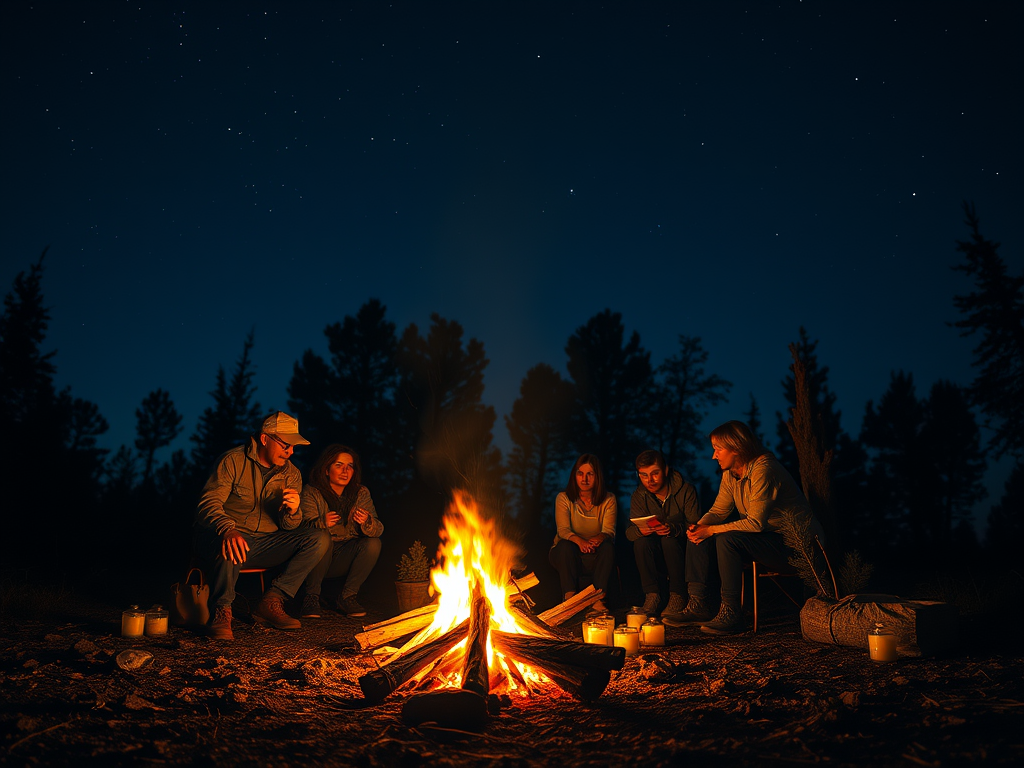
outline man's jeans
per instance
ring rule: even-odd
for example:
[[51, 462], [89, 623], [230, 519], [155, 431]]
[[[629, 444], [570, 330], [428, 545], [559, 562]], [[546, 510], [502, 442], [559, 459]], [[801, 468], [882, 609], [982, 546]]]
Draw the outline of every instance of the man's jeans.
[[305, 582], [306, 594], [320, 596], [322, 581], [326, 578], [338, 578], [348, 573], [342, 591], [342, 598], [356, 595], [378, 560], [381, 548], [381, 540], [376, 537], [356, 537], [342, 542], [332, 542], [321, 559], [310, 572]]
[[579, 591], [581, 575], [586, 574], [591, 576], [594, 587], [608, 593], [608, 583], [614, 564], [615, 555], [614, 544], [606, 538], [594, 552], [583, 554], [576, 543], [566, 540], [561, 540], [549, 550], [549, 562], [559, 572], [561, 590], [561, 594]]
[[718, 563], [722, 584], [722, 601], [737, 606], [740, 601], [743, 573], [743, 569], [750, 561], [755, 561], [773, 570], [783, 573], [794, 573], [795, 569], [788, 562], [792, 550], [785, 545], [782, 534], [772, 531], [759, 532], [755, 533], [729, 531], [710, 537], [716, 541]]
[[662, 553], [668, 575], [670, 592], [682, 595], [687, 595], [687, 582], [705, 584], [707, 580], [712, 542], [706, 540], [699, 545], [695, 545], [687, 540], [684, 533], [681, 537], [652, 535], [638, 538], [634, 542], [634, 552], [644, 594], [660, 593], [660, 579], [658, 573], [658, 552]]
[[235, 587], [240, 569], [276, 567], [284, 562], [284, 570], [272, 581], [272, 586], [289, 597], [294, 597], [305, 578], [330, 548], [331, 538], [327, 530], [303, 526], [294, 530], [269, 533], [252, 533], [240, 531], [249, 546], [245, 563], [235, 565], [222, 557], [222, 537], [211, 529], [197, 528], [195, 540], [196, 552], [209, 581], [211, 604], [229, 607], [235, 598]]

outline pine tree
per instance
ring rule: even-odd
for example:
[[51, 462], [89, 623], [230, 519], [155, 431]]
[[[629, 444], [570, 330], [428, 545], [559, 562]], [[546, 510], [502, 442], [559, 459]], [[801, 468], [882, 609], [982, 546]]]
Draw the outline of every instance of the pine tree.
[[616, 495], [625, 490], [634, 474], [634, 458], [645, 447], [651, 433], [655, 389], [649, 354], [641, 345], [639, 334], [635, 332], [625, 342], [625, 331], [620, 314], [607, 309], [591, 318], [570, 337], [566, 346], [568, 372], [575, 387], [578, 417], [575, 429], [575, 454], [589, 452], [597, 455], [605, 468], [605, 480], [610, 491]]
[[990, 444], [997, 458], [1007, 452], [1019, 458], [1024, 456], [1024, 275], [1009, 275], [1004, 261], [998, 254], [999, 243], [987, 240], [980, 234], [980, 223], [973, 205], [964, 202], [966, 222], [971, 231], [971, 240], [957, 242], [957, 250], [965, 255], [965, 263], [953, 267], [974, 279], [976, 290], [968, 294], [955, 296], [954, 304], [964, 317], [954, 324], [966, 336], [980, 332], [982, 337], [974, 350], [974, 365], [979, 371], [972, 385], [973, 400], [981, 406], [995, 431]]
[[574, 390], [551, 366], [541, 363], [530, 369], [521, 383], [520, 394], [505, 421], [513, 446], [508, 458], [508, 473], [519, 510], [519, 519], [524, 530], [533, 532], [541, 530], [545, 510], [552, 510], [554, 499], [564, 482], [564, 476], [573, 460], [570, 444]]
[[214, 400], [214, 405], [206, 408], [200, 418], [195, 432], [190, 438], [194, 445], [191, 455], [191, 463], [196, 476], [206, 477], [212, 469], [217, 458], [226, 451], [240, 444], [245, 444], [261, 423], [262, 413], [259, 403], [254, 399], [256, 387], [253, 383], [255, 372], [250, 356], [254, 343], [254, 334], [251, 330], [243, 344], [243, 351], [236, 362], [230, 383], [222, 366], [218, 368], [214, 388], [210, 393]]
[[679, 351], [664, 361], [656, 371], [662, 378], [656, 392], [657, 402], [654, 409], [654, 422], [651, 426], [655, 446], [661, 450], [669, 466], [679, 469], [688, 480], [695, 483], [703, 474], [694, 458], [705, 458], [708, 452], [707, 438], [700, 428], [709, 408], [727, 401], [732, 384], [716, 374], [707, 374], [704, 368], [710, 354], [702, 348], [700, 337], [678, 336]]
[[182, 417], [176, 410], [168, 392], [158, 388], [148, 394], [136, 412], [137, 421], [135, 446], [141, 453], [144, 463], [142, 483], [147, 484], [152, 479], [154, 467], [154, 457], [157, 450], [170, 444], [180, 434]]
[[496, 416], [493, 408], [482, 403], [485, 370], [488, 364], [483, 344], [474, 337], [463, 343], [463, 327], [457, 322], [444, 319], [435, 313], [431, 317], [431, 327], [426, 337], [421, 336], [415, 324], [408, 326], [402, 335], [399, 345], [398, 359], [402, 374], [401, 395], [408, 408], [405, 420], [418, 426], [415, 443], [408, 445], [409, 453], [415, 455], [418, 475], [447, 495], [453, 489], [462, 487], [495, 510], [503, 506], [503, 472], [500, 452], [492, 444], [492, 432]]
[[407, 431], [397, 399], [400, 376], [397, 359], [398, 344], [394, 324], [385, 319], [386, 309], [378, 300], [371, 300], [362, 306], [355, 317], [346, 316], [342, 323], [331, 324], [324, 330], [331, 356], [330, 366], [310, 349], [297, 364], [289, 387], [289, 405], [313, 444], [340, 442], [351, 446], [361, 455], [364, 482], [379, 495], [397, 495], [408, 485], [411, 473], [410, 451], [403, 444], [403, 434]]
[[[54, 351], [41, 352], [50, 320], [49, 310], [44, 306], [42, 284], [45, 249], [35, 264], [15, 277], [12, 291], [5, 296], [0, 321], [0, 420], [17, 439], [0, 441], [0, 462], [6, 475], [17, 480], [6, 487], [6, 504], [12, 509], [33, 513], [13, 515], [6, 532], [8, 563], [40, 563], [34, 542], [46, 547], [48, 562], [70, 563], [78, 556], [85, 556], [94, 543], [87, 536], [42, 544], [33, 528], [41, 518], [47, 520], [49, 526], [57, 530], [95, 514], [106, 450], [98, 447], [96, 438], [107, 430], [107, 424], [95, 404], [73, 396], [69, 388], [57, 392], [54, 383]], [[56, 502], [48, 509], [38, 490], [52, 485], [54, 467], [59, 468], [62, 487], [73, 489], [75, 503]]]

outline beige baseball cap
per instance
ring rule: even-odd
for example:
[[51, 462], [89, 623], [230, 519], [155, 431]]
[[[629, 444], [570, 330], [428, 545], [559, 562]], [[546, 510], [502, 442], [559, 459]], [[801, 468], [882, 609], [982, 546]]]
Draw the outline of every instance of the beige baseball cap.
[[261, 428], [262, 432], [270, 435], [274, 435], [291, 445], [310, 445], [309, 441], [302, 437], [298, 432], [299, 424], [297, 419], [283, 412], [278, 411], [265, 419]]

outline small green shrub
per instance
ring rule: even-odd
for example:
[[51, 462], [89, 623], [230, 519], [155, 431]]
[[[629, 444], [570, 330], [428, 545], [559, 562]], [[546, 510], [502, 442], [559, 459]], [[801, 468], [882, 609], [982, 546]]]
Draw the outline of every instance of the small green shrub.
[[417, 540], [409, 548], [408, 553], [402, 555], [401, 559], [397, 566], [397, 580], [402, 581], [425, 581], [429, 580], [430, 564], [426, 556], [426, 550], [423, 544]]

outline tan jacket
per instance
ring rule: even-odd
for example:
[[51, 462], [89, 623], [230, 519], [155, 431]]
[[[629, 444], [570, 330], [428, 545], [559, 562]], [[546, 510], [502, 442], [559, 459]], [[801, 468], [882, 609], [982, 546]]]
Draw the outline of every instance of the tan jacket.
[[284, 488], [302, 489], [302, 477], [298, 469], [289, 461], [282, 466], [272, 468], [265, 479], [256, 457], [256, 442], [251, 438], [248, 446], [238, 446], [219, 457], [216, 467], [204, 486], [197, 509], [196, 525], [211, 528], [221, 535], [232, 528], [251, 533], [268, 533], [296, 528], [302, 520], [300, 515], [290, 517], [280, 514]]

